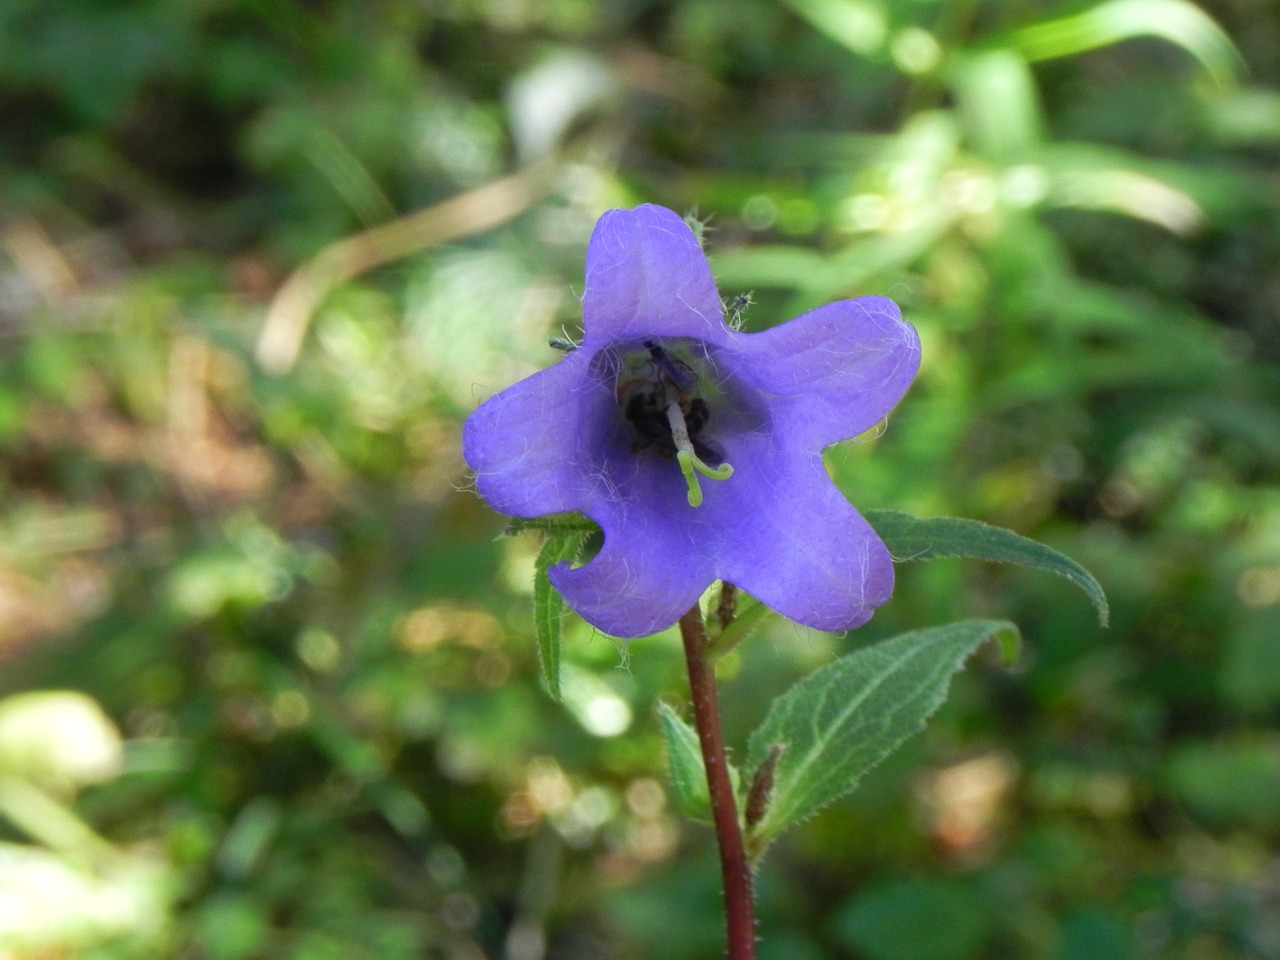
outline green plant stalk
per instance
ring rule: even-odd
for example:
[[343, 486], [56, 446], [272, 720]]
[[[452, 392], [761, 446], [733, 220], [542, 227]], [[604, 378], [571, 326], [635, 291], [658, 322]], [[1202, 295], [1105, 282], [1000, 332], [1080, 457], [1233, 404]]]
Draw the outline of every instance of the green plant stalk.
[[0, 815], [11, 822], [33, 839], [62, 854], [83, 863], [95, 865], [110, 859], [116, 850], [70, 809], [27, 781], [11, 776], [0, 776]]
[[694, 718], [706, 772], [713, 822], [720, 855], [724, 892], [729, 960], [754, 960], [756, 955], [754, 911], [751, 870], [746, 856], [742, 830], [737, 811], [720, 721], [713, 660], [700, 607], [696, 604], [679, 621], [685, 653], [694, 711]]

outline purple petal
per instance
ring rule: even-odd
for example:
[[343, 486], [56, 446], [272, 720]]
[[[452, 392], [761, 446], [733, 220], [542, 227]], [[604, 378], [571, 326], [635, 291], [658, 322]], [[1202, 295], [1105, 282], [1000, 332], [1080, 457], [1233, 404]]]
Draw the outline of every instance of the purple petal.
[[[691, 230], [669, 209], [646, 206], [605, 214], [590, 241], [584, 302], [585, 344], [555, 367], [523, 381], [482, 405], [465, 424], [463, 447], [481, 494], [498, 511], [524, 517], [579, 511], [599, 523], [606, 539], [599, 555], [580, 569], [563, 564], [550, 570], [551, 580], [582, 618], [614, 636], [636, 638], [676, 623], [716, 577], [733, 582], [782, 614], [817, 629], [837, 631], [858, 627], [892, 594], [894, 569], [887, 548], [827, 476], [820, 452], [826, 445], [861, 434], [884, 418], [903, 395], [920, 365], [919, 340], [892, 302], [875, 297], [832, 304], [762, 334], [742, 335], [729, 332], [710, 270]], [[704, 504], [690, 508], [679, 468], [618, 404], [618, 380], [633, 373], [634, 359], [651, 342], [680, 341], [688, 354], [677, 370], [697, 371], [710, 419], [700, 422], [702, 448], [732, 464], [737, 472], [727, 481], [702, 480]]]
[[554, 366], [525, 379], [483, 403], [466, 421], [463, 433], [463, 456], [476, 477], [478, 491], [494, 509], [509, 516], [530, 517], [579, 510], [591, 496], [593, 470], [583, 464], [583, 420], [614, 403], [610, 391], [587, 373], [591, 358], [577, 351]]
[[713, 343], [726, 343], [729, 337], [722, 306], [707, 260], [690, 228], [672, 211], [650, 204], [630, 210], [612, 210], [602, 216], [592, 234], [587, 255], [584, 297], [584, 346], [649, 338], [690, 337]]
[[920, 343], [914, 328], [902, 320], [896, 303], [884, 298], [868, 297], [830, 304], [767, 331], [741, 338], [735, 345], [738, 354], [735, 369], [756, 386], [772, 410], [779, 429], [788, 432], [788, 444], [795, 449], [819, 449], [859, 435], [881, 421], [902, 398], [915, 376], [920, 362]]
[[[736, 475], [722, 484], [714, 509], [724, 517], [736, 516], [740, 522], [723, 524], [717, 575], [747, 591], [770, 608], [799, 623], [821, 630], [836, 632], [853, 629], [869, 620], [875, 608], [890, 599], [895, 578], [889, 552], [873, 529], [836, 488], [826, 471], [820, 454], [802, 455], [792, 451], [790, 456], [744, 456], [740, 451]], [[768, 465], [769, 473], [762, 477], [756, 469]]]
[[688, 505], [686, 485], [677, 462], [659, 457], [654, 450], [636, 452], [634, 429], [615, 408], [584, 426], [582, 434], [596, 458], [594, 499], [577, 508], [599, 524], [606, 538], [602, 552], [583, 567], [574, 570], [565, 565], [551, 569], [551, 579], [574, 610], [592, 625], [614, 636], [627, 638], [647, 635], [669, 627], [692, 606], [714, 578], [715, 515]]
[[713, 579], [707, 554], [677, 524], [636, 518], [620, 527], [605, 521], [605, 544], [599, 554], [586, 565], [575, 570], [564, 564], [550, 569], [551, 582], [581, 618], [609, 635], [624, 638], [647, 636], [671, 626], [694, 605]]

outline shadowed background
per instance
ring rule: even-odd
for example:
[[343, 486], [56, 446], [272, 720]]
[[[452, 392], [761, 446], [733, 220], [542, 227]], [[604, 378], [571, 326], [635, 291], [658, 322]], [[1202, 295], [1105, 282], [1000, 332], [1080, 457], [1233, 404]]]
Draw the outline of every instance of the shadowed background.
[[1061, 2], [886, 0], [380, 0], [5, 0], [0, 28], [0, 955], [17, 958], [418, 958], [534, 960], [717, 956], [721, 948], [718, 876], [709, 830], [680, 821], [669, 800], [655, 701], [686, 702], [679, 640], [669, 634], [623, 646], [568, 620], [563, 707], [540, 690], [529, 609], [536, 540], [512, 536], [469, 490], [458, 447], [462, 419], [483, 398], [556, 359], [546, 338], [577, 331], [585, 241], [603, 209], [654, 201], [701, 217], [723, 296], [758, 331], [831, 299], [877, 293], [898, 299], [925, 344], [921, 378], [882, 432], [828, 454], [840, 485], [859, 506], [981, 518], [1043, 540], [1086, 564], [1109, 590], [1113, 617], [1105, 632], [1071, 586], [1029, 571], [947, 562], [901, 568], [896, 599], [849, 638], [777, 625], [730, 656], [722, 673], [727, 734], [739, 746], [789, 680], [873, 639], [966, 616], [1009, 616], [1028, 638], [1021, 671], [973, 663], [937, 720], [850, 796], [777, 844], [759, 876], [763, 960], [1229, 960], [1280, 956], [1280, 181], [1280, 9], [1261, 0]]

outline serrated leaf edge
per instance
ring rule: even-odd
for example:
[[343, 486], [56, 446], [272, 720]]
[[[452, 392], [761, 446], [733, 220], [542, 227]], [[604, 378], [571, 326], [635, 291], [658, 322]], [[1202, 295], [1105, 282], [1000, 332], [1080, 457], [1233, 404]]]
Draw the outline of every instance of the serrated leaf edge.
[[[1050, 546], [1007, 529], [974, 519], [949, 517], [919, 518], [905, 512], [893, 510], [874, 510], [865, 512], [865, 517], [888, 547], [896, 562], [911, 562], [933, 559], [974, 559], [992, 563], [1016, 565], [1054, 574], [1074, 584], [1086, 594], [1096, 611], [1100, 626], [1109, 627], [1110, 609], [1104, 590], [1098, 580], [1081, 564]], [[888, 536], [881, 529], [890, 523], [908, 523], [912, 526], [927, 526], [934, 523], [947, 523], [994, 536], [1006, 546], [1030, 547], [1047, 553], [1061, 566], [1013, 557], [994, 557], [952, 547], [915, 554], [894, 552], [892, 531]], [[928, 533], [919, 532], [911, 535], [927, 539]]]
[[568, 528], [551, 533], [544, 543], [535, 562], [535, 572], [533, 588], [533, 606], [535, 638], [540, 668], [549, 694], [556, 702], [562, 699], [560, 661], [563, 617], [567, 609], [564, 600], [551, 583], [548, 574], [549, 569], [559, 563], [574, 560], [580, 553], [590, 532], [586, 530]]
[[[772, 805], [758, 824], [753, 824], [747, 839], [749, 856], [756, 861], [775, 838], [787, 829], [812, 817], [824, 808], [852, 791], [866, 774], [876, 767], [904, 742], [923, 729], [945, 700], [952, 678], [983, 643], [993, 640], [1000, 642], [1003, 656], [1007, 657], [1007, 641], [1001, 639], [1002, 635], [1021, 636], [1016, 625], [1008, 621], [956, 621], [943, 627], [969, 625], [980, 629], [967, 653], [958, 660], [953, 670], [949, 672], [934, 701], [927, 709], [920, 722], [887, 747], [847, 784], [845, 788], [796, 818], [774, 826], [769, 815], [777, 805]], [[775, 700], [761, 725], [751, 737], [748, 746], [748, 760], [755, 762], [757, 734], [767, 726], [777, 703], [827, 673], [874, 647], [867, 647], [845, 656], [803, 678]], [[846, 718], [887, 680], [892, 671], [884, 673], [848, 704], [839, 715], [840, 720], [830, 726], [836, 726]], [[802, 782], [804, 773], [823, 751], [812, 747], [798, 769], [788, 771], [788, 779], [794, 783]], [[776, 748], [789, 749], [790, 741], [772, 740], [759, 749], [766, 756]], [[887, 643], [916, 634], [940, 631], [943, 626], [899, 634], [880, 643]], [[939, 635], [938, 643], [946, 639]]]

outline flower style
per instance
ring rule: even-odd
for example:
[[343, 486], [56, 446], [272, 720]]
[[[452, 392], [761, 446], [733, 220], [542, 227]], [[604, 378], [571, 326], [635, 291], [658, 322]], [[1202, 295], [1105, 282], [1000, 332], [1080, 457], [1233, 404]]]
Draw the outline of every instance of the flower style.
[[553, 584], [586, 622], [623, 639], [647, 635], [673, 625], [717, 578], [734, 584], [778, 612], [804, 625], [833, 632], [858, 627], [891, 596], [894, 579], [890, 553], [827, 475], [821, 453], [826, 446], [859, 435], [881, 421], [903, 396], [920, 366], [919, 338], [891, 300], [874, 297], [836, 302], [762, 333], [746, 334], [728, 327], [709, 266], [691, 230], [675, 213], [660, 206], [608, 211], [598, 222], [587, 252], [583, 343], [554, 366], [525, 379], [482, 404], [464, 425], [463, 451], [484, 500], [503, 514], [527, 518], [574, 511], [595, 520], [605, 535], [600, 553], [582, 567], [562, 563], [549, 571]]

